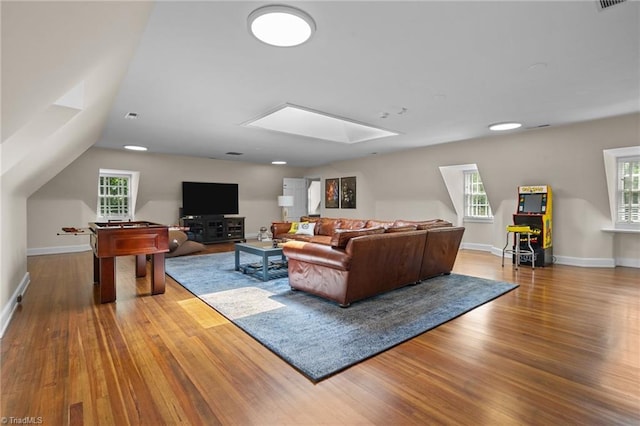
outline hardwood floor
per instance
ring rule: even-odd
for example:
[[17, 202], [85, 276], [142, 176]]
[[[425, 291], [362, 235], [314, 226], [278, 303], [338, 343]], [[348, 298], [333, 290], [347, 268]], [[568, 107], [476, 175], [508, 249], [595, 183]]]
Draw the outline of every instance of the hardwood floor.
[[[92, 256], [90, 252], [29, 257], [30, 285], [1, 342], [1, 414], [9, 424], [27, 416], [51, 425], [105, 424], [344, 425], [476, 424], [483, 425], [536, 424], [546, 425], [571, 424], [591, 425], [640, 424], [640, 270], [631, 268], [598, 269], [561, 266], [514, 270], [510, 263], [502, 269], [499, 257], [476, 251], [460, 251], [454, 272], [519, 283], [521, 287], [456, 319], [317, 384], [313, 383], [169, 278], [165, 295], [151, 296], [148, 278], [135, 279], [133, 257], [117, 258], [117, 302], [97, 305], [92, 280]], [[231, 245], [216, 245], [208, 250], [229, 250]]]

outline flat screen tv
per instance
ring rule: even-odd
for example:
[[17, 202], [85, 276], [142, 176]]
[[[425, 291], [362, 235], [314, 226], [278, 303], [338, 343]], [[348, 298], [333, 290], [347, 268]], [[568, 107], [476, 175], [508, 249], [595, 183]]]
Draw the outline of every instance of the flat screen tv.
[[182, 194], [183, 198], [182, 209], [182, 215], [188, 216], [239, 214], [238, 199], [238, 184], [232, 183], [183, 182], [182, 183]]

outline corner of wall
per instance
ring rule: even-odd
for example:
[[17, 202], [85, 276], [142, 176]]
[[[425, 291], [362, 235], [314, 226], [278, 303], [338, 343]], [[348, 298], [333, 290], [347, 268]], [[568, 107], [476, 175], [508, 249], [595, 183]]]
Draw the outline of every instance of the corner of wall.
[[6, 305], [2, 309], [0, 313], [0, 338], [2, 338], [12, 318], [14, 313], [18, 306], [21, 300], [23, 295], [26, 291], [27, 288], [30, 283], [30, 276], [29, 272], [27, 272], [14, 292]]

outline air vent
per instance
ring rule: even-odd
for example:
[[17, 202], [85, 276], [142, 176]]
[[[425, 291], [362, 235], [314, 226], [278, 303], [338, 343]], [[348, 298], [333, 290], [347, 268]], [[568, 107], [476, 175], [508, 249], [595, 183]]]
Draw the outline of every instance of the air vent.
[[134, 120], [138, 118], [138, 113], [134, 112], [129, 112], [125, 115], [125, 119], [129, 119]]
[[226, 155], [231, 155], [238, 156], [243, 155], [243, 153], [235, 152], [227, 152]]
[[600, 10], [603, 10], [621, 3], [626, 2], [626, 0], [597, 0], [598, 6]]

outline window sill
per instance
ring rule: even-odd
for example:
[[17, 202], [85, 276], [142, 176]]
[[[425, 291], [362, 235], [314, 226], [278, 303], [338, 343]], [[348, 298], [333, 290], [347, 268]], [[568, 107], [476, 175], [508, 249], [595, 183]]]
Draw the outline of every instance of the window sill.
[[640, 229], [610, 228], [604, 228], [600, 229], [604, 232], [615, 233], [621, 233], [636, 234], [640, 234]]
[[490, 224], [494, 222], [494, 218], [486, 218], [464, 217], [463, 220], [464, 223], [488, 223]]

